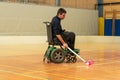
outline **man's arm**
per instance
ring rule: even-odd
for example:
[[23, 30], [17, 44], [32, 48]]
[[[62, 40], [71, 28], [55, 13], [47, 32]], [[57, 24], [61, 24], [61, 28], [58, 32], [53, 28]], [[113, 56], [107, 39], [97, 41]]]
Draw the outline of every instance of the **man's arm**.
[[61, 35], [56, 35], [59, 40], [63, 45], [65, 48], [68, 48], [67, 42], [66, 44]]

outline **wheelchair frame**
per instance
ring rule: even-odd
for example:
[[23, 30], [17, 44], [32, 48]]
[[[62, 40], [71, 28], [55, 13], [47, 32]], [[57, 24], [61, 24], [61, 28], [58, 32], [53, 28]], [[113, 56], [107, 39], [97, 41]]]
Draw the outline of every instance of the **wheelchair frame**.
[[[66, 49], [64, 49], [60, 43], [61, 42], [54, 42], [52, 38], [52, 30], [50, 22], [47, 21], [42, 23], [46, 24], [47, 31], [47, 35], [48, 47], [44, 55], [43, 61], [44, 63], [47, 59], [47, 63], [53, 62], [54, 63], [61, 63], [65, 61], [65, 59], [67, 63], [71, 63], [69, 62], [75, 63], [77, 60], [76, 55], [72, 54], [70, 50]], [[79, 53], [79, 51], [77, 50], [74, 52]], [[60, 48], [55, 47], [58, 46], [59, 44]]]

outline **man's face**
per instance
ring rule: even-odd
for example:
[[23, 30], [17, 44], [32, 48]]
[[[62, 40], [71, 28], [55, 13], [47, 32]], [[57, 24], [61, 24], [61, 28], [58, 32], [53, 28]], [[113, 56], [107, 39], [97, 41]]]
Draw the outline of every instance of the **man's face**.
[[67, 13], [61, 13], [63, 14], [59, 14], [59, 18], [62, 19], [64, 19], [66, 14]]

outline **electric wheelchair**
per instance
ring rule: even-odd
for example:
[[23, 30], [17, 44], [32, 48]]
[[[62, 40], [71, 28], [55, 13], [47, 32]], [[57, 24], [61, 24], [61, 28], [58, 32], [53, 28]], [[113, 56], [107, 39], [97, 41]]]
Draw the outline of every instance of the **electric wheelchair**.
[[[63, 48], [61, 43], [58, 41], [54, 41], [52, 38], [52, 30], [50, 22], [46, 21], [47, 22], [43, 22], [46, 26], [47, 31], [47, 35], [48, 47], [44, 55], [43, 62], [52, 63], [50, 62], [56, 63], [60, 63], [64, 62], [69, 63], [75, 63], [77, 60], [76, 55], [75, 55], [70, 51], [67, 49]], [[74, 51], [78, 54], [79, 54], [79, 49], [75, 49]]]

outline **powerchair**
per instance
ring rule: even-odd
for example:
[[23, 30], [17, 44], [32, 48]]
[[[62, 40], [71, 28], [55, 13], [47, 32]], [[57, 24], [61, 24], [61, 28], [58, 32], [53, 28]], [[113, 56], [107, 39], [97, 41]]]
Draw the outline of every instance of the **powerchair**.
[[[60, 42], [56, 41], [56, 42], [53, 41], [52, 36], [52, 30], [50, 22], [46, 21], [47, 22], [42, 22], [46, 25], [47, 33], [47, 37], [48, 47], [44, 55], [43, 62], [52, 63], [50, 62], [57, 63], [63, 63], [65, 61], [67, 63], [75, 63], [77, 60], [76, 55], [75, 55], [68, 49], [63, 48]], [[79, 49], [75, 49], [74, 52], [78, 54], [79, 54], [80, 49], [79, 51]]]

